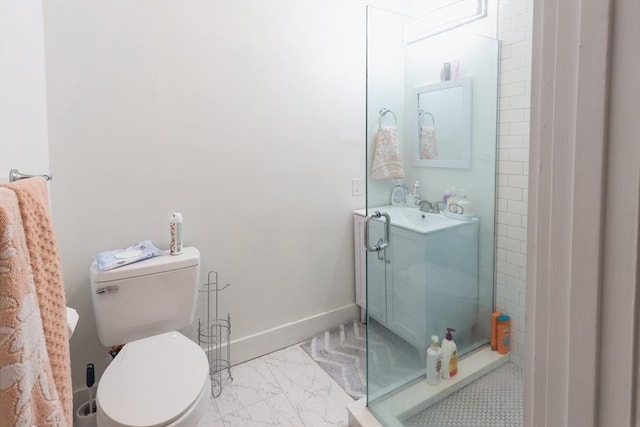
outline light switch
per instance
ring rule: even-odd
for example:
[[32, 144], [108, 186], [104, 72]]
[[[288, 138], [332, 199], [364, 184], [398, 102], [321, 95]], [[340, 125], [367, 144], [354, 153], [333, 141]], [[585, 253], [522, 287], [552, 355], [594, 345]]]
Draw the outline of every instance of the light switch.
[[352, 179], [352, 195], [354, 196], [358, 196], [362, 195], [362, 182], [360, 178], [356, 178]]

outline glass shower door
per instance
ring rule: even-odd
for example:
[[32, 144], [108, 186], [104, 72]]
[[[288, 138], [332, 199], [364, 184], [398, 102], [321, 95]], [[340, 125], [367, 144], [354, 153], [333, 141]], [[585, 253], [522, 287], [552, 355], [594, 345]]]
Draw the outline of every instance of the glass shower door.
[[426, 333], [426, 289], [422, 286], [420, 260], [425, 252], [419, 247], [422, 240], [411, 232], [395, 226], [396, 216], [402, 215], [395, 206], [388, 206], [367, 206], [367, 222], [365, 226], [367, 241], [367, 391], [369, 403], [424, 375], [424, 358], [426, 349], [423, 338]]
[[367, 197], [365, 234], [367, 299], [367, 402], [373, 402], [399, 387], [424, 375], [424, 355], [426, 350], [422, 337], [425, 327], [425, 291], [417, 285], [421, 259], [419, 242], [411, 231], [398, 227], [399, 222], [406, 219], [404, 192], [398, 187], [394, 195], [398, 197], [392, 204], [391, 195], [397, 184], [403, 184], [407, 168], [398, 161], [402, 156], [404, 133], [404, 51], [394, 48], [401, 45], [401, 28], [407, 20], [406, 16], [369, 6], [367, 13], [368, 28], [377, 28], [367, 33]]
[[[441, 342], [448, 327], [458, 330], [454, 335], [461, 358], [488, 343], [493, 299], [494, 238], [498, 52], [498, 42], [493, 39], [457, 30], [413, 41], [407, 39], [404, 29], [416, 19], [369, 5], [367, 9], [367, 124], [366, 239], [367, 402], [371, 412], [386, 426], [388, 402], [425, 379], [426, 353], [434, 334]], [[421, 148], [424, 126], [436, 132], [440, 159], [424, 157]], [[445, 191], [457, 192], [468, 195], [463, 204], [470, 212], [446, 212], [442, 202]], [[450, 77], [443, 73], [444, 64], [455, 71]], [[413, 190], [418, 181], [419, 191]]]

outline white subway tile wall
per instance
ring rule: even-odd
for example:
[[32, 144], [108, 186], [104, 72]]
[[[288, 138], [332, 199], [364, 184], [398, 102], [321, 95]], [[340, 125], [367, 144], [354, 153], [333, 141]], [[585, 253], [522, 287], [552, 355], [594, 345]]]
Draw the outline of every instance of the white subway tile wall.
[[513, 362], [523, 366], [525, 336], [525, 297], [528, 175], [531, 74], [533, 0], [499, 0], [498, 25], [498, 37], [501, 41], [501, 67], [499, 109], [499, 115], [497, 215], [496, 288], [496, 304], [497, 310], [511, 315], [511, 349]]

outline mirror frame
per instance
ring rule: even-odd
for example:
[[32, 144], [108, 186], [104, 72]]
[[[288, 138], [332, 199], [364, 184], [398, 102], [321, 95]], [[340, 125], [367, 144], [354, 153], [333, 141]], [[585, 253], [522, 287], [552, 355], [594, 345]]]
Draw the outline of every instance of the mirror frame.
[[[431, 167], [448, 168], [471, 169], [472, 132], [472, 78], [462, 78], [418, 87], [413, 90], [413, 96], [415, 103], [415, 110], [410, 114], [415, 121], [413, 127], [416, 131], [414, 137], [414, 165], [420, 167]], [[420, 95], [425, 93], [448, 89], [457, 87], [462, 88], [462, 111], [464, 124], [462, 131], [463, 158], [459, 159], [439, 159], [437, 160], [420, 158], [420, 133], [418, 118], [420, 109], [419, 100]]]

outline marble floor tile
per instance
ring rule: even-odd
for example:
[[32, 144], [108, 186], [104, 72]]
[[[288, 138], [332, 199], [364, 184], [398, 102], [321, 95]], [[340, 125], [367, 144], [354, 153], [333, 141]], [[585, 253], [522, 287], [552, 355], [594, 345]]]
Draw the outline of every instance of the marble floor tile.
[[263, 357], [264, 361], [304, 423], [306, 427], [339, 426], [345, 426], [349, 423], [346, 405], [354, 401], [349, 396], [327, 373], [314, 362], [308, 354], [298, 346], [294, 346]]
[[265, 427], [269, 426], [278, 427], [299, 427], [303, 425], [300, 418], [284, 393], [281, 393], [238, 410], [225, 415], [223, 421], [225, 427]]
[[285, 427], [342, 427], [348, 424], [346, 405], [353, 401], [309, 355], [297, 345], [232, 367], [233, 382], [225, 382], [222, 393], [218, 398], [210, 398], [209, 409], [198, 425], [200, 427], [268, 427], [272, 426]]
[[281, 389], [277, 382], [261, 357], [232, 367], [232, 371], [233, 381], [227, 382], [223, 385], [222, 393], [216, 400], [217, 406], [222, 417], [230, 413], [249, 406], [255, 403], [282, 393]]
[[205, 414], [198, 424], [198, 427], [223, 427], [222, 421], [216, 402], [215, 398], [210, 395], [207, 410]]

